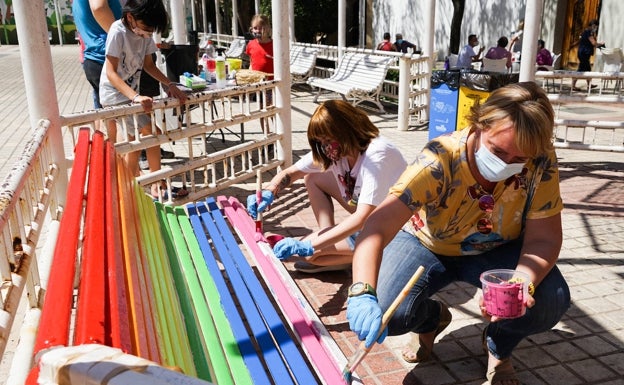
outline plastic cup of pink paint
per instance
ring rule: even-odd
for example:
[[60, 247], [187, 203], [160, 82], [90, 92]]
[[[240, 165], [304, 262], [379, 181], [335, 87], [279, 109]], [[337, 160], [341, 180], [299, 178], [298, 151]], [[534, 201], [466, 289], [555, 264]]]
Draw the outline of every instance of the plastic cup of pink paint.
[[517, 318], [523, 316], [526, 311], [526, 299], [528, 296], [528, 287], [530, 280], [527, 274], [519, 271], [507, 269], [496, 269], [487, 271], [481, 274], [480, 278], [482, 285], [484, 304], [488, 314], [501, 318]]

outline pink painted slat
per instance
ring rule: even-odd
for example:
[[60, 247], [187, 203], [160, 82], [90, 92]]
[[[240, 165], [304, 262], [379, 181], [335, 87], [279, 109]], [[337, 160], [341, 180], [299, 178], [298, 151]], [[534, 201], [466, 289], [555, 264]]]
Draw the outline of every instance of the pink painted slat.
[[254, 222], [240, 203], [233, 197], [228, 201], [226, 197], [220, 196], [216, 199], [232, 224], [243, 236], [250, 251], [255, 257], [257, 263], [261, 266], [265, 279], [270, 282], [270, 286], [283, 311], [292, 324], [300, 339], [301, 343], [306, 349], [319, 374], [327, 384], [344, 384], [342, 370], [334, 360], [328, 348], [322, 344], [310, 318], [306, 315], [301, 306], [291, 294], [273, 264], [261, 250], [254, 240], [255, 230]]

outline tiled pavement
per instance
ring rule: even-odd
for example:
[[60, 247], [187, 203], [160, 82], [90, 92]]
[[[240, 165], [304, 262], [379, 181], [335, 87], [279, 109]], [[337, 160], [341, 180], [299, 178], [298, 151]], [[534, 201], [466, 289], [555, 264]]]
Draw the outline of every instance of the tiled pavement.
[[[558, 265], [569, 282], [572, 292], [572, 306], [561, 322], [551, 331], [533, 336], [520, 344], [514, 353], [514, 362], [524, 385], [624, 384], [624, 153], [567, 150], [558, 150], [561, 178], [561, 186], [565, 207], [563, 214], [564, 242]], [[438, 337], [432, 361], [420, 365], [406, 364], [400, 357], [400, 349], [406, 337], [389, 337], [383, 345], [375, 347], [357, 370], [367, 384], [422, 384], [426, 385], [465, 384], [476, 385], [484, 383], [486, 357], [481, 348], [480, 335], [485, 324], [479, 316], [477, 303], [479, 291], [464, 284], [454, 284], [441, 291], [437, 297], [452, 307], [453, 323]], [[0, 112], [0, 177], [4, 177], [29, 135], [27, 111], [17, 46], [0, 46]], [[347, 356], [351, 356], [358, 343], [345, 320], [346, 291], [351, 282], [351, 271], [329, 272], [310, 276], [294, 272], [291, 263], [286, 263], [297, 283]], [[52, 51], [60, 112], [67, 113], [88, 109], [91, 105], [90, 91], [77, 61], [78, 54], [76, 46], [54, 47]], [[302, 236], [316, 227], [302, 183], [298, 183], [289, 192], [282, 195], [265, 217], [265, 229], [288, 236]], [[391, 141], [400, 147], [408, 160], [412, 159], [427, 140], [426, 126], [401, 132], [396, 129], [396, 115], [390, 105], [387, 114], [371, 113], [371, 119]], [[305, 134], [308, 120], [316, 106], [308, 89], [301, 87], [292, 92], [293, 150], [296, 158], [304, 153], [307, 145]], [[562, 109], [562, 114], [581, 114], [583, 119], [594, 118], [622, 120], [624, 113], [621, 108], [594, 105], [588, 108]], [[243, 200], [255, 187], [252, 183], [237, 186], [226, 192]], [[237, 141], [235, 137], [226, 132], [226, 141]]]

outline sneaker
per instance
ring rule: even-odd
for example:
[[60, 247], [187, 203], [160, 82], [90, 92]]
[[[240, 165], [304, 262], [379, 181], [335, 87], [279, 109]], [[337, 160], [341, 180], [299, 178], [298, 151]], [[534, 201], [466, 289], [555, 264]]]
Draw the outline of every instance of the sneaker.
[[329, 266], [322, 266], [316, 265], [303, 261], [298, 261], [294, 263], [294, 267], [298, 272], [305, 273], [315, 273], [327, 271], [339, 271], [349, 269], [351, 268], [351, 264], [345, 264]]
[[160, 153], [161, 151], [161, 159], [172, 159], [176, 157], [174, 152], [170, 151], [167, 151], [161, 148]]

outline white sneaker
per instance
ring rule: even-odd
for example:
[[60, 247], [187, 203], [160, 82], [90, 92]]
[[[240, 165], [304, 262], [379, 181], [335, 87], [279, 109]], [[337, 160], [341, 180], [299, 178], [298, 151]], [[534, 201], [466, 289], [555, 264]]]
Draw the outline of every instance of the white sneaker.
[[346, 270], [351, 268], [351, 264], [344, 264], [328, 266], [324, 266], [316, 265], [303, 261], [298, 261], [294, 263], [294, 267], [298, 272], [307, 273], [315, 273], [327, 271], [337, 271]]

